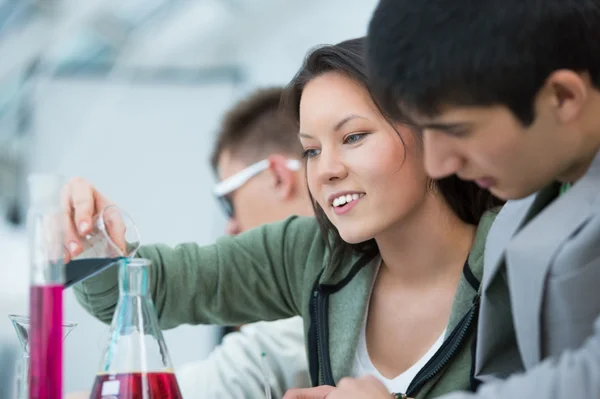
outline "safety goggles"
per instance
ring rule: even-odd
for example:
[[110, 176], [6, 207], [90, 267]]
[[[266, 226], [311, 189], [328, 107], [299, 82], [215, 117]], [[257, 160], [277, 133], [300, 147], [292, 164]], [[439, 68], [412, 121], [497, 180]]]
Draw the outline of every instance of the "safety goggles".
[[[222, 181], [217, 183], [213, 191], [222, 208], [230, 219], [235, 215], [235, 210], [230, 195], [234, 191], [246, 184], [249, 180], [269, 168], [269, 159], [264, 159], [253, 164], [245, 168], [237, 173]], [[287, 168], [293, 171], [299, 170], [301, 166], [301, 162], [299, 160], [289, 159], [286, 163]]]

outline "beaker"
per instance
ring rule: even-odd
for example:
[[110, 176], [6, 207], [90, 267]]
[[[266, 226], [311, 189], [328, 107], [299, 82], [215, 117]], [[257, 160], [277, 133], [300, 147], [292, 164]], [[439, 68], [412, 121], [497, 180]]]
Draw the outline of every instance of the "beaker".
[[109, 205], [102, 209], [93, 219], [92, 230], [81, 239], [82, 252], [65, 265], [65, 287], [69, 287], [76, 283], [94, 275], [111, 266], [116, 264], [120, 259], [134, 256], [140, 245], [140, 237], [139, 232], [132, 218], [123, 210], [115, 205]]
[[163, 336], [159, 327], [158, 318], [149, 291], [149, 273], [150, 261], [138, 258], [132, 259], [127, 258], [119, 260], [119, 300], [112, 320], [109, 343], [103, 354], [100, 367], [89, 399], [182, 399], [181, 394]]
[[[15, 330], [22, 349], [21, 358], [18, 364], [18, 370], [16, 376], [14, 387], [16, 391], [12, 398], [19, 399], [28, 399], [28, 392], [27, 387], [29, 368], [29, 344], [30, 320], [28, 316], [12, 314], [8, 315], [8, 316], [12, 323]], [[77, 325], [77, 323], [64, 321], [62, 323], [62, 338], [63, 342], [69, 334]]]

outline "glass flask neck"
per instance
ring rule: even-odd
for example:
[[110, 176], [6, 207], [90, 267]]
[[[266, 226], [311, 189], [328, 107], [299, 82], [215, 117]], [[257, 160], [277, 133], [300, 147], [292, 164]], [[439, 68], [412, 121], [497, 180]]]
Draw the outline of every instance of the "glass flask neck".
[[135, 259], [125, 259], [121, 260], [119, 272], [119, 285], [120, 295], [125, 296], [148, 296], [149, 292], [149, 273], [150, 261], [146, 259], [133, 258]]

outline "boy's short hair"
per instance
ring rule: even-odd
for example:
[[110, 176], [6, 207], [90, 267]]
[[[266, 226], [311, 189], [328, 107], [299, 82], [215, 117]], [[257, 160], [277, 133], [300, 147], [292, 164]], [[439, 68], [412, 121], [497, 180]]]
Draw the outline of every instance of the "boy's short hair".
[[551, 73], [563, 69], [589, 73], [593, 86], [600, 87], [600, 0], [493, 0], [477, 1], [455, 0], [381, 0], [371, 20], [368, 31], [367, 60], [373, 93], [385, 111], [397, 118], [403, 118], [403, 110], [433, 117], [438, 114], [442, 106], [481, 106], [502, 105], [508, 107], [525, 126], [531, 124], [535, 118], [534, 105], [535, 97]]
[[298, 136], [298, 126], [294, 118], [280, 111], [279, 103], [283, 90], [282, 86], [255, 90], [251, 95], [240, 101], [226, 114], [222, 122], [211, 157], [211, 165], [214, 171], [217, 171], [219, 159], [224, 151], [230, 151], [232, 155], [249, 163], [255, 162], [273, 153], [281, 153], [293, 156], [300, 157], [302, 149]]

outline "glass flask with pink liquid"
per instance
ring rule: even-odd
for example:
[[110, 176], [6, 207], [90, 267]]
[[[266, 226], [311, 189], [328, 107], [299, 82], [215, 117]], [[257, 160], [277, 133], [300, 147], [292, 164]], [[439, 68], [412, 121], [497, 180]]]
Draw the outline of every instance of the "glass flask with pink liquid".
[[183, 399], [175, 376], [170, 358], [159, 324], [155, 308], [149, 292], [150, 287], [149, 276], [150, 261], [138, 258], [124, 258], [119, 261], [119, 300], [112, 320], [109, 343], [103, 354], [99, 371], [95, 378], [90, 399]]

